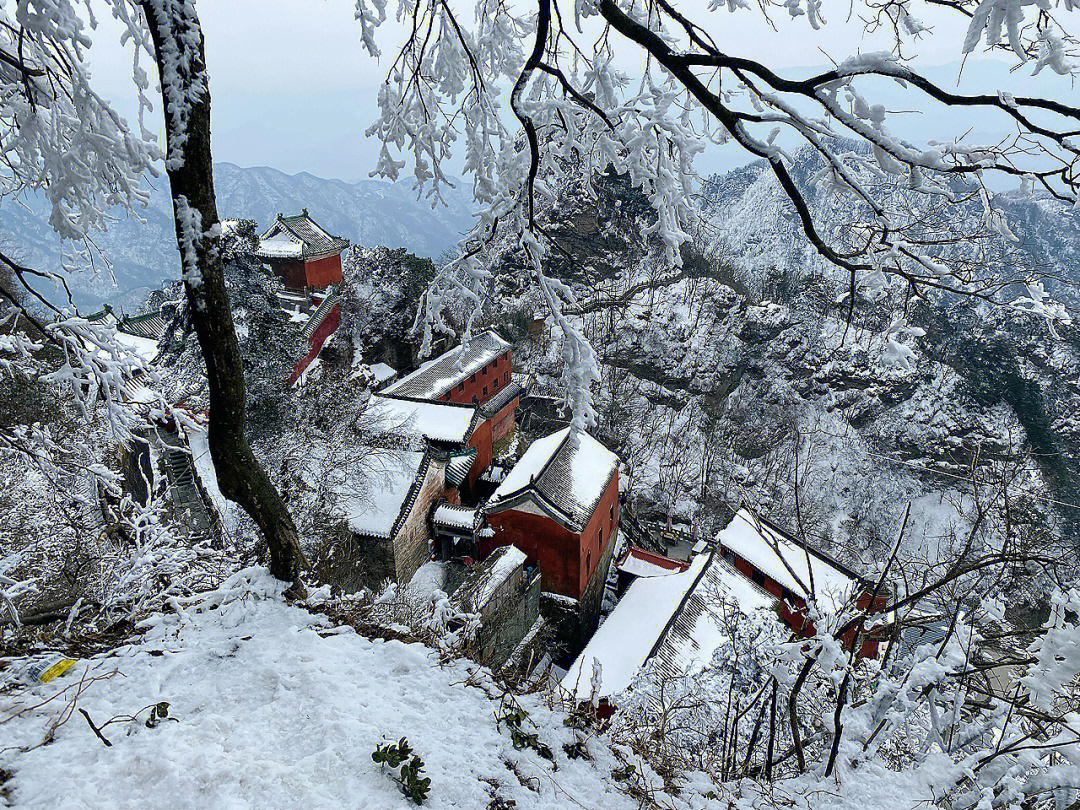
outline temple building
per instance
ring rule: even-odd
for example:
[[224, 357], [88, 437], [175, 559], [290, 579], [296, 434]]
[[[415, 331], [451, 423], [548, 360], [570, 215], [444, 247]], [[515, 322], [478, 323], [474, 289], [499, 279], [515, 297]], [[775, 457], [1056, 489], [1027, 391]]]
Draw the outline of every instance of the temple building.
[[312, 219], [305, 207], [299, 215], [285, 217], [279, 213], [275, 221], [261, 237], [256, 255], [270, 266], [275, 275], [281, 278], [287, 290], [296, 295], [305, 297], [341, 282], [342, 278], [341, 254], [349, 245], [348, 240], [330, 234]]
[[508, 404], [516, 404], [516, 396], [506, 396], [507, 388], [520, 394], [520, 390], [512, 381], [511, 345], [493, 331], [488, 330], [470, 338], [467, 346], [462, 344], [421, 365], [418, 369], [383, 390], [383, 394], [424, 400], [470, 404], [484, 404], [498, 396]]
[[483, 509], [493, 534], [479, 542], [481, 559], [496, 546], [514, 544], [541, 570], [543, 591], [577, 600], [584, 628], [595, 624], [619, 520], [618, 457], [582, 430], [567, 428], [534, 442], [504, 479]]

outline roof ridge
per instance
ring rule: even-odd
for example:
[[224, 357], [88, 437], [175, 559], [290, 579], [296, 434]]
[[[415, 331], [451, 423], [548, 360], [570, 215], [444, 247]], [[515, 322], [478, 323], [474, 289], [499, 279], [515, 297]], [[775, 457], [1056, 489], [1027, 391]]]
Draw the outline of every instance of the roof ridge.
[[[603, 485], [598, 491], [596, 496], [587, 506], [587, 512], [592, 515], [599, 503], [603, 498], [612, 480], [618, 471], [619, 456], [609, 449], [586, 431], [574, 428], [571, 424], [564, 440], [549, 459], [545, 467], [536, 477], [537, 482], [545, 474], [552, 461], [556, 458], [568, 439], [577, 432], [584, 435], [615, 457], [615, 461], [610, 472], [604, 481]], [[583, 531], [585, 526], [581, 526]]]
[[[570, 428], [564, 428], [564, 430], [569, 430], [567, 434], [544, 463], [538, 472], [531, 477], [527, 483], [500, 498], [499, 502], [505, 502], [525, 492], [530, 489], [535, 489], [535, 485], [544, 474], [550, 467], [553, 461], [561, 450], [570, 434]], [[542, 497], [559, 513], [564, 514], [563, 510], [552, 504], [546, 496]], [[522, 456], [516, 463], [520, 463], [521, 459], [535, 443], [535, 440]], [[536, 494], [543, 495], [538, 490]]]
[[157, 317], [162, 317], [161, 310], [159, 310], [132, 316], [123, 316], [123, 320], [124, 320], [130, 323], [137, 323]]
[[539, 481], [549, 470], [554, 461], [566, 445], [567, 442], [574, 433], [574, 428], [572, 425], [563, 429], [567, 431], [565, 435], [536, 474], [530, 478], [530, 486]]
[[425, 449], [417, 473], [401, 506], [397, 517], [387, 537], [392, 540], [417, 499], [432, 461], [430, 450]]
[[669, 632], [690, 599], [703, 578], [710, 568], [715, 555], [715, 549], [711, 549], [707, 558], [700, 571], [684, 593], [678, 604], [667, 621], [645, 659], [646, 663], [651, 660], [666, 639]]

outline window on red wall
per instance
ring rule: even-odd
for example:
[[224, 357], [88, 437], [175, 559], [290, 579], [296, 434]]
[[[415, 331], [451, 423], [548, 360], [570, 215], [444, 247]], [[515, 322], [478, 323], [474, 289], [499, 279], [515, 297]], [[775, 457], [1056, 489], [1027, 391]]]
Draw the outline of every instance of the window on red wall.
[[495, 378], [493, 382], [493, 386], [494, 390], [498, 390], [499, 386], [500, 386], [500, 382], [498, 378]]
[[483, 389], [483, 395], [486, 397], [488, 394], [488, 388], [486, 385]]
[[603, 549], [603, 529], [602, 524], [598, 529], [598, 549]]
[[509, 381], [509, 373], [508, 371], [504, 373], [504, 383], [508, 383]]
[[485, 376], [487, 375], [488, 371], [488, 366], [484, 366], [482, 370], [482, 375]]
[[586, 561], [586, 571], [587, 575], [591, 573], [591, 550], [587, 552]]
[[458, 391], [463, 393], [464, 389], [464, 381], [463, 381], [458, 384]]
[[614, 504], [611, 504], [609, 511], [609, 524], [612, 525], [614, 524], [615, 516]]

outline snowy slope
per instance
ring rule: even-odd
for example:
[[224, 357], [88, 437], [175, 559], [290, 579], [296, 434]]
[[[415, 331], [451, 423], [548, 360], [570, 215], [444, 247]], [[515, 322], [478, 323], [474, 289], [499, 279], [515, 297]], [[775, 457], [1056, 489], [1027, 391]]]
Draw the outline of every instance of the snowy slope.
[[[281, 599], [282, 586], [260, 568], [236, 573], [217, 590], [185, 602], [179, 615], [156, 616], [144, 622], [145, 634], [128, 646], [80, 662], [51, 684], [0, 694], [0, 795], [13, 808], [50, 810], [76, 808], [203, 810], [352, 808], [398, 810], [413, 806], [370, 755], [377, 745], [407, 737], [432, 783], [424, 808], [466, 810], [638, 810], [643, 806], [674, 810], [765, 810], [775, 807], [775, 790], [796, 806], [824, 810], [886, 810], [929, 803], [957, 768], [945, 757], [933, 756], [920, 768], [897, 773], [870, 759], [840, 782], [811, 775], [782, 781], [768, 789], [749, 780], [717, 787], [698, 773], [688, 773], [677, 793], [665, 791], [660, 778], [626, 747], [565, 726], [565, 714], [547, 709], [542, 694], [515, 698], [528, 715], [524, 726], [553, 750], [552, 762], [527, 747], [516, 751], [505, 726], [497, 726], [501, 693], [486, 671], [463, 659], [440, 663], [436, 654], [424, 645], [368, 639]], [[167, 701], [169, 719], [146, 726], [149, 707]], [[583, 738], [588, 757], [569, 757], [563, 746]], [[111, 745], [97, 739], [81, 712], [85, 711]], [[629, 783], [613, 776], [627, 764], [635, 767]], [[48, 727], [59, 717], [52, 742], [40, 745]]]
[[[496, 728], [499, 690], [476, 665], [458, 660], [440, 667], [433, 651], [421, 645], [361, 638], [350, 628], [332, 628], [324, 617], [285, 604], [278, 595], [282, 587], [263, 570], [247, 568], [182, 616], [156, 617], [140, 641], [100, 658], [83, 661], [61, 678], [33, 692], [0, 698], [0, 723], [21, 706], [52, 696], [87, 677], [78, 704], [98, 725], [166, 700], [172, 720], [147, 729], [144, 710], [135, 722], [115, 722], [101, 729], [112, 747], [100, 743], [79, 713], [57, 728], [55, 741], [20, 755], [12, 747], [37, 743], [64, 696], [3, 725], [0, 766], [14, 772], [9, 783], [15, 808], [193, 808], [401, 808], [410, 806], [370, 755], [377, 744], [405, 736], [424, 761], [432, 786], [425, 808], [486, 808], [496, 794], [522, 810], [572, 807], [615, 809], [639, 807], [609, 775], [622, 764], [606, 744], [595, 738], [587, 743], [592, 759], [569, 759], [561, 749], [575, 734], [536, 699], [520, 697], [541, 739], [553, 749], [557, 768], [529, 749], [515, 750], [506, 729]], [[705, 806], [672, 798], [671, 807]], [[116, 671], [112, 678], [89, 680]]]

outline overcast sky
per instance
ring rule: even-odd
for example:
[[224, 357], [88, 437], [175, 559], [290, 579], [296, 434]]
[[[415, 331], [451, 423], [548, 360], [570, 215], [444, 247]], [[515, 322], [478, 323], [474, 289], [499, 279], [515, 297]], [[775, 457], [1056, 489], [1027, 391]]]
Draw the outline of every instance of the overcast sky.
[[[390, 24], [381, 32], [384, 57], [378, 61], [367, 56], [360, 46], [351, 0], [200, 0], [198, 6], [204, 27], [213, 101], [213, 139], [216, 159], [244, 166], [268, 165], [289, 173], [305, 172], [352, 181], [368, 176], [379, 145], [363, 136], [376, 114], [376, 94], [402, 29]], [[781, 69], [827, 64], [830, 58], [838, 61], [858, 50], [880, 50], [888, 40], [864, 37], [860, 21], [847, 19], [849, 3], [824, 0], [828, 24], [815, 33], [804, 17], [793, 21], [776, 13], [777, 30], [772, 30], [758, 11], [708, 11], [705, 0], [682, 0], [679, 5], [708, 27], [720, 45], [734, 53], [756, 56]], [[912, 50], [918, 65], [955, 85], [964, 26], [955, 13], [929, 6], [921, 6], [936, 32]], [[95, 33], [91, 59], [96, 80], [125, 112], [131, 111], [130, 57], [117, 44], [115, 30], [106, 23]], [[1009, 76], [1005, 64], [971, 64], [964, 69], [964, 89], [1024, 81], [1023, 76]], [[739, 162], [732, 154], [713, 152], [706, 156], [706, 171]], [[626, 48], [626, 67], [632, 70], [637, 58], [632, 48]], [[925, 120], [911, 122], [911, 137], [927, 127]], [[1057, 81], [1055, 92], [1074, 92], [1068, 83]]]

